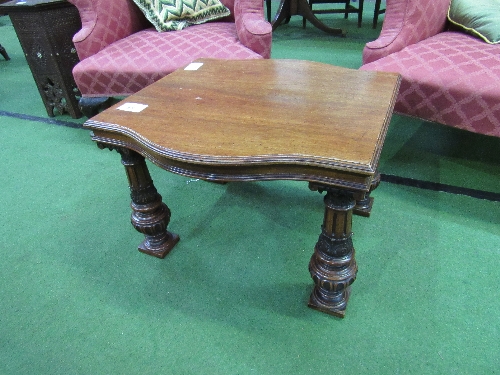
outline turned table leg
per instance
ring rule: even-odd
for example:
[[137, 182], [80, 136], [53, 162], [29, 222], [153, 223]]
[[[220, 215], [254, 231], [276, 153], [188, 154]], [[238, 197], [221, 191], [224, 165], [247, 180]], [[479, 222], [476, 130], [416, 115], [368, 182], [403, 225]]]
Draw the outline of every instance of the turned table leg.
[[162, 197], [157, 191], [150, 176], [150, 174], [143, 156], [131, 150], [124, 148], [117, 148], [122, 158], [122, 163], [125, 168], [131, 193], [131, 207], [133, 211], [131, 217], [131, 222], [135, 229], [145, 235], [145, 240], [139, 245], [138, 250], [144, 253], [160, 258], [164, 258], [172, 249], [179, 240], [178, 235], [168, 232], [167, 228], [170, 218], [170, 210], [162, 201]]
[[353, 209], [357, 202], [350, 193], [342, 190], [326, 189], [327, 193], [324, 199], [325, 211], [322, 231], [316, 244], [309, 266], [309, 270], [315, 285], [308, 304], [312, 308], [339, 317], [344, 317], [350, 290], [350, 285], [354, 282], [357, 272], [357, 267], [354, 248], [352, 242], [352, 234], [351, 230]]

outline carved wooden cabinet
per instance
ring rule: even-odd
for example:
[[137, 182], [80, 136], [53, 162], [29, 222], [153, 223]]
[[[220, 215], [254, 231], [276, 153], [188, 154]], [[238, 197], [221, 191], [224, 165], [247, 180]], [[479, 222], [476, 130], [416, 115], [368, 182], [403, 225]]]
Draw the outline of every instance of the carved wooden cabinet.
[[53, 117], [57, 113], [61, 114], [68, 113], [74, 118], [82, 117], [78, 104], [79, 92], [72, 76], [72, 69], [79, 61], [76, 51], [72, 42], [73, 35], [81, 29], [80, 17], [77, 9], [65, 0], [13, 0], [0, 5], [0, 13], [7, 13], [10, 17], [46, 109], [49, 116]]

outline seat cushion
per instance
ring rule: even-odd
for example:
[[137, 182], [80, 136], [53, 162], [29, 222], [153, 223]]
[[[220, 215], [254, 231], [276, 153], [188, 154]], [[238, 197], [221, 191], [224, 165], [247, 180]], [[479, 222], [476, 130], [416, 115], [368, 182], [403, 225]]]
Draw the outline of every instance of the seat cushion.
[[395, 109], [397, 112], [479, 133], [500, 137], [500, 46], [488, 44], [479, 39], [460, 32], [444, 32], [407, 47], [400, 51], [362, 66], [362, 70], [397, 72], [403, 77]]
[[153, 28], [143, 30], [110, 45], [96, 54], [83, 60], [74, 67], [73, 74], [78, 87], [83, 96], [89, 97], [108, 96], [126, 96], [136, 92], [159, 79], [199, 58], [238, 59], [257, 59], [263, 57], [242, 45], [237, 38], [235, 24], [231, 22], [214, 22], [200, 25], [195, 25], [183, 30], [160, 33]]

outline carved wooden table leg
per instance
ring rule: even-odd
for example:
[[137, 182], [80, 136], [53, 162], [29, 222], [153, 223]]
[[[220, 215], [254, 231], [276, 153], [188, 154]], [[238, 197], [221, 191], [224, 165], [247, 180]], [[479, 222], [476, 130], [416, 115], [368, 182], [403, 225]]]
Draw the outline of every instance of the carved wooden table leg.
[[357, 267], [354, 248], [352, 242], [352, 234], [351, 230], [353, 209], [356, 203], [354, 197], [348, 192], [340, 190], [324, 188], [328, 192], [324, 198], [325, 208], [324, 221], [322, 227], [322, 232], [315, 247], [314, 252], [309, 264], [309, 270], [315, 286], [308, 303], [309, 307], [339, 317], [344, 317], [346, 307], [350, 292], [350, 285], [354, 282], [357, 272]]
[[128, 179], [132, 199], [131, 206], [133, 212], [131, 216], [131, 222], [135, 229], [145, 235], [145, 239], [138, 247], [139, 251], [160, 258], [164, 258], [172, 249], [179, 240], [179, 236], [168, 231], [167, 228], [170, 218], [170, 210], [162, 201], [162, 197], [157, 191], [152, 180], [143, 156], [131, 150], [124, 148], [116, 148], [121, 155]]

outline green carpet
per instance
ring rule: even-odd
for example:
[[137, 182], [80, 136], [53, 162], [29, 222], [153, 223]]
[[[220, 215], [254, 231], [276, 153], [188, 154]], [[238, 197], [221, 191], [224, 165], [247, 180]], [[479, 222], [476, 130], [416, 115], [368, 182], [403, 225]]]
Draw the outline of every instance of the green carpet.
[[[306, 307], [313, 284], [306, 268], [319, 232], [323, 214], [322, 196], [309, 190], [306, 183], [283, 181], [218, 185], [169, 174], [150, 164], [151, 177], [173, 213], [169, 228], [182, 237], [175, 249], [162, 261], [136, 251], [142, 236], [130, 226], [130, 201], [125, 174], [118, 153], [100, 150], [90, 141], [88, 131], [63, 125], [82, 123], [65, 116], [48, 119], [8, 17], [0, 17], [0, 41], [13, 60], [0, 62], [0, 138], [2, 224], [0, 234], [0, 374], [448, 374], [496, 374], [500, 368], [500, 268], [500, 202], [384, 182], [374, 191], [375, 203], [371, 218], [353, 217], [354, 242], [359, 269], [345, 319], [337, 319]], [[400, 116], [393, 117], [381, 161], [382, 174], [500, 194], [500, 140]], [[366, 12], [363, 28], [357, 29], [354, 19], [336, 21], [349, 27], [348, 38], [333, 38], [310, 26], [303, 30], [299, 16], [277, 29], [274, 35], [273, 58], [311, 59], [354, 68], [360, 66], [362, 45], [380, 31], [371, 29], [370, 2], [365, 2]]]

